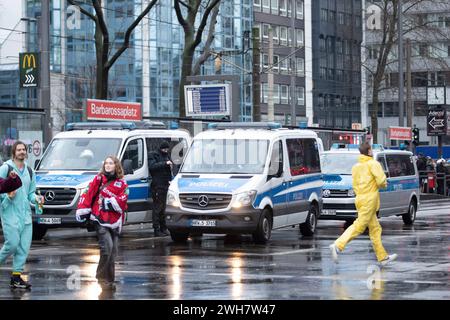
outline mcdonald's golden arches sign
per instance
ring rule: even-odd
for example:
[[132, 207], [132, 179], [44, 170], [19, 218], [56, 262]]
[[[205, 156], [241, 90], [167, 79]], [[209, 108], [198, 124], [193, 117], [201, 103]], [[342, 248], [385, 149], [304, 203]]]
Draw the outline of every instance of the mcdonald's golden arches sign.
[[20, 88], [29, 88], [38, 87], [39, 81], [39, 53], [33, 52], [26, 53], [20, 53], [19, 56], [20, 81]]

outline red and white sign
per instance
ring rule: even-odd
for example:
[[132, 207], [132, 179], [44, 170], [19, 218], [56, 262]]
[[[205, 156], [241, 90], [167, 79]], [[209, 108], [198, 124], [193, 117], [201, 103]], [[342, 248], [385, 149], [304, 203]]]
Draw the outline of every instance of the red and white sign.
[[142, 120], [142, 108], [140, 103], [130, 102], [123, 102], [91, 99], [87, 99], [87, 120], [117, 120], [138, 121]]
[[389, 139], [392, 140], [404, 140], [411, 141], [412, 139], [412, 129], [409, 127], [389, 127]]

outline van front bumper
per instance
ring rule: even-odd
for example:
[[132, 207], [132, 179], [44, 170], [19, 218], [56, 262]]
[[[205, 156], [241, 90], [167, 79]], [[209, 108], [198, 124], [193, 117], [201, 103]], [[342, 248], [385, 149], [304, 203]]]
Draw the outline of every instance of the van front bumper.
[[[187, 211], [177, 207], [167, 206], [165, 216], [167, 228], [171, 231], [185, 233], [193, 233], [234, 234], [247, 234], [255, 232], [257, 228], [260, 219], [261, 211], [250, 206], [243, 207], [238, 209], [234, 208], [223, 212], [202, 212], [200, 213]], [[199, 226], [197, 221], [202, 221], [202, 223], [206, 223], [210, 226]]]
[[323, 209], [319, 219], [326, 220], [342, 220], [357, 219], [357, 212], [355, 204], [355, 198], [350, 197], [346, 198], [323, 198]]
[[[71, 210], [70, 209], [58, 210], [50, 210], [44, 209], [44, 213], [40, 215], [34, 214], [34, 210], [32, 207], [32, 222], [35, 224], [47, 227], [48, 228], [61, 228], [86, 227], [85, 223], [81, 223], [76, 220], [75, 209]], [[46, 214], [46, 212], [50, 211], [50, 214]]]

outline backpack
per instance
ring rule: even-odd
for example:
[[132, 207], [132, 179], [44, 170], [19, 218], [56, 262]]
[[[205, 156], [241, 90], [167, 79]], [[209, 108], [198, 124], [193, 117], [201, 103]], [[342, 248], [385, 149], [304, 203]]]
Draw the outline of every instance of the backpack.
[[[8, 171], [6, 177], [8, 177], [11, 171], [13, 171], [14, 168], [9, 164], [8, 163], [4, 163], [8, 166]], [[30, 181], [32, 180], [33, 176], [33, 170], [27, 165], [28, 172], [30, 177]]]

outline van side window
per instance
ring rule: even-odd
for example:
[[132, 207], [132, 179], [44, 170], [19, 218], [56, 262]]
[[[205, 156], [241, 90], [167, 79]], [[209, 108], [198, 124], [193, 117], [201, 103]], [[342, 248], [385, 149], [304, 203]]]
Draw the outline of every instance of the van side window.
[[282, 140], [275, 142], [273, 146], [271, 157], [269, 169], [269, 175], [276, 175], [280, 166], [283, 168], [283, 151]]
[[142, 167], [144, 162], [144, 155], [143, 140], [141, 139], [136, 139], [129, 142], [126, 148], [123, 156], [123, 160], [128, 159], [132, 160], [132, 170], [136, 170]]
[[319, 152], [317, 143], [315, 139], [286, 139], [288, 153], [289, 157], [290, 171], [292, 176], [314, 173], [320, 172], [320, 165]]
[[386, 169], [386, 164], [384, 156], [378, 156], [377, 160], [381, 165], [384, 172], [388, 172], [387, 167]]
[[412, 159], [409, 155], [386, 155], [386, 159], [389, 172], [390, 176], [393, 177], [406, 176], [415, 175], [415, 171]]
[[180, 166], [188, 148], [188, 144], [185, 138], [180, 138], [162, 137], [158, 137], [152, 138], [148, 137], [144, 140], [146, 140], [147, 152], [150, 153], [154, 151], [158, 151], [160, 146], [163, 141], [167, 141], [169, 144], [169, 154], [172, 160], [176, 167], [174, 169], [175, 172], [178, 172], [179, 166]]

